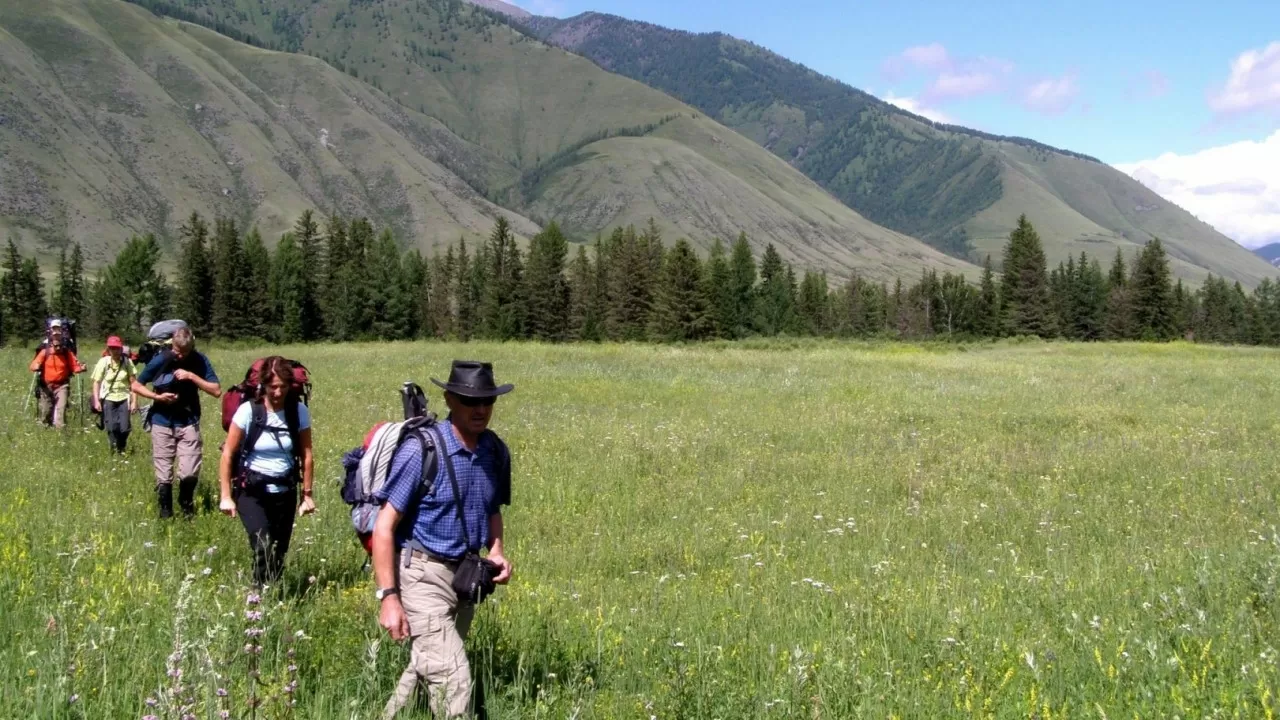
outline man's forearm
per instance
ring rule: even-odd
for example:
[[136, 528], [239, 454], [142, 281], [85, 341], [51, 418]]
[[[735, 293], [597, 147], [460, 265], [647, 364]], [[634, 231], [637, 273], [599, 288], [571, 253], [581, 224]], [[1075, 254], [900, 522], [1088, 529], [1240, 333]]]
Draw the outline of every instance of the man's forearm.
[[193, 377], [192, 381], [196, 383], [199, 388], [207, 394], [215, 398], [221, 397], [221, 388], [219, 383], [214, 383], [198, 377]]
[[135, 395], [139, 395], [150, 400], [157, 400], [158, 394], [139, 382], [135, 380], [132, 385], [131, 388]]
[[501, 513], [496, 513], [488, 517], [489, 529], [489, 535], [488, 546], [490, 553], [504, 555], [503, 550], [504, 528], [503, 518]]

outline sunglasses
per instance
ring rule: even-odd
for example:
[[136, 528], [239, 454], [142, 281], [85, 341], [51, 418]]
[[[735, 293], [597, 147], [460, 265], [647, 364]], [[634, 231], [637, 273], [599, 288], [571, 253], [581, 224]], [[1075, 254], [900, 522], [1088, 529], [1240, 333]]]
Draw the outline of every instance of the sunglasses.
[[490, 406], [494, 405], [496, 401], [496, 397], [472, 397], [457, 395], [458, 400], [463, 406], [470, 407]]

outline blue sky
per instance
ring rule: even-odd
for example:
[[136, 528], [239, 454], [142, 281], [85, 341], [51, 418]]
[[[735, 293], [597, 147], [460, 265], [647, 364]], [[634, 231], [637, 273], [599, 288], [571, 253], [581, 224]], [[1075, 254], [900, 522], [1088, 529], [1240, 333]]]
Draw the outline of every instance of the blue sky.
[[[995, 133], [1024, 136], [1091, 155], [1119, 167], [1249, 245], [1280, 236], [1280, 0], [1141, 0], [1053, 2], [996, 0], [936, 1], [736, 0], [516, 0], [534, 12], [565, 17], [593, 9], [694, 32], [722, 31], [757, 43], [823, 73], [923, 114]], [[1197, 185], [1201, 176], [1213, 176], [1212, 188]]]

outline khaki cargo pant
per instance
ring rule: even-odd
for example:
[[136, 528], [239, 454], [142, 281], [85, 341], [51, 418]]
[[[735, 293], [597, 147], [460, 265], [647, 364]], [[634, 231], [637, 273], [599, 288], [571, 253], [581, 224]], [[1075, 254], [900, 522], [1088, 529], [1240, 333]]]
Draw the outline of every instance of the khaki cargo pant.
[[383, 720], [390, 720], [411, 700], [420, 677], [426, 684], [433, 718], [469, 717], [471, 712], [472, 678], [464, 644], [474, 613], [474, 606], [460, 604], [452, 588], [453, 570], [450, 566], [415, 554], [405, 567], [402, 557], [400, 577], [400, 598], [410, 627], [412, 644], [410, 663], [402, 675], [393, 696], [384, 709]]
[[178, 471], [177, 479], [198, 478], [202, 465], [203, 447], [199, 424], [171, 428], [154, 423], [151, 430], [153, 463], [157, 485], [170, 485], [174, 482], [173, 471], [176, 457]]
[[69, 385], [65, 384], [52, 388], [41, 383], [37, 385], [38, 391], [38, 404], [41, 422], [46, 425], [51, 425], [56, 428], [63, 428], [65, 424], [65, 414], [69, 396]]

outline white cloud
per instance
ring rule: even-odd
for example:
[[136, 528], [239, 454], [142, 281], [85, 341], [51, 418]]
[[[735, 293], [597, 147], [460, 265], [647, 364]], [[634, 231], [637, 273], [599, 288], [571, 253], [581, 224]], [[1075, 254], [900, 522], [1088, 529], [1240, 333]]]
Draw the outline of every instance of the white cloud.
[[1227, 82], [1219, 91], [1210, 95], [1209, 100], [1210, 107], [1217, 112], [1225, 114], [1246, 112], [1268, 108], [1280, 110], [1280, 41], [1270, 44], [1262, 50], [1250, 50], [1241, 54], [1233, 61]]
[[1076, 81], [1076, 73], [1069, 72], [1060, 77], [1044, 78], [1027, 86], [1021, 93], [1021, 99], [1024, 106], [1032, 110], [1047, 114], [1059, 114], [1068, 109], [1074, 100], [1079, 90]]
[[888, 103], [907, 111], [938, 123], [949, 124], [957, 124], [954, 119], [942, 111], [927, 107], [918, 100], [911, 97], [900, 97], [890, 93], [880, 99]]
[[1280, 130], [1261, 142], [1245, 141], [1205, 150], [1189, 155], [1164, 154], [1154, 159], [1116, 166], [1168, 200], [1184, 208], [1243, 245], [1254, 247], [1280, 240]]
[[935, 69], [947, 67], [949, 63], [949, 53], [943, 45], [936, 42], [932, 44], [907, 48], [901, 55], [902, 59], [917, 67]]

